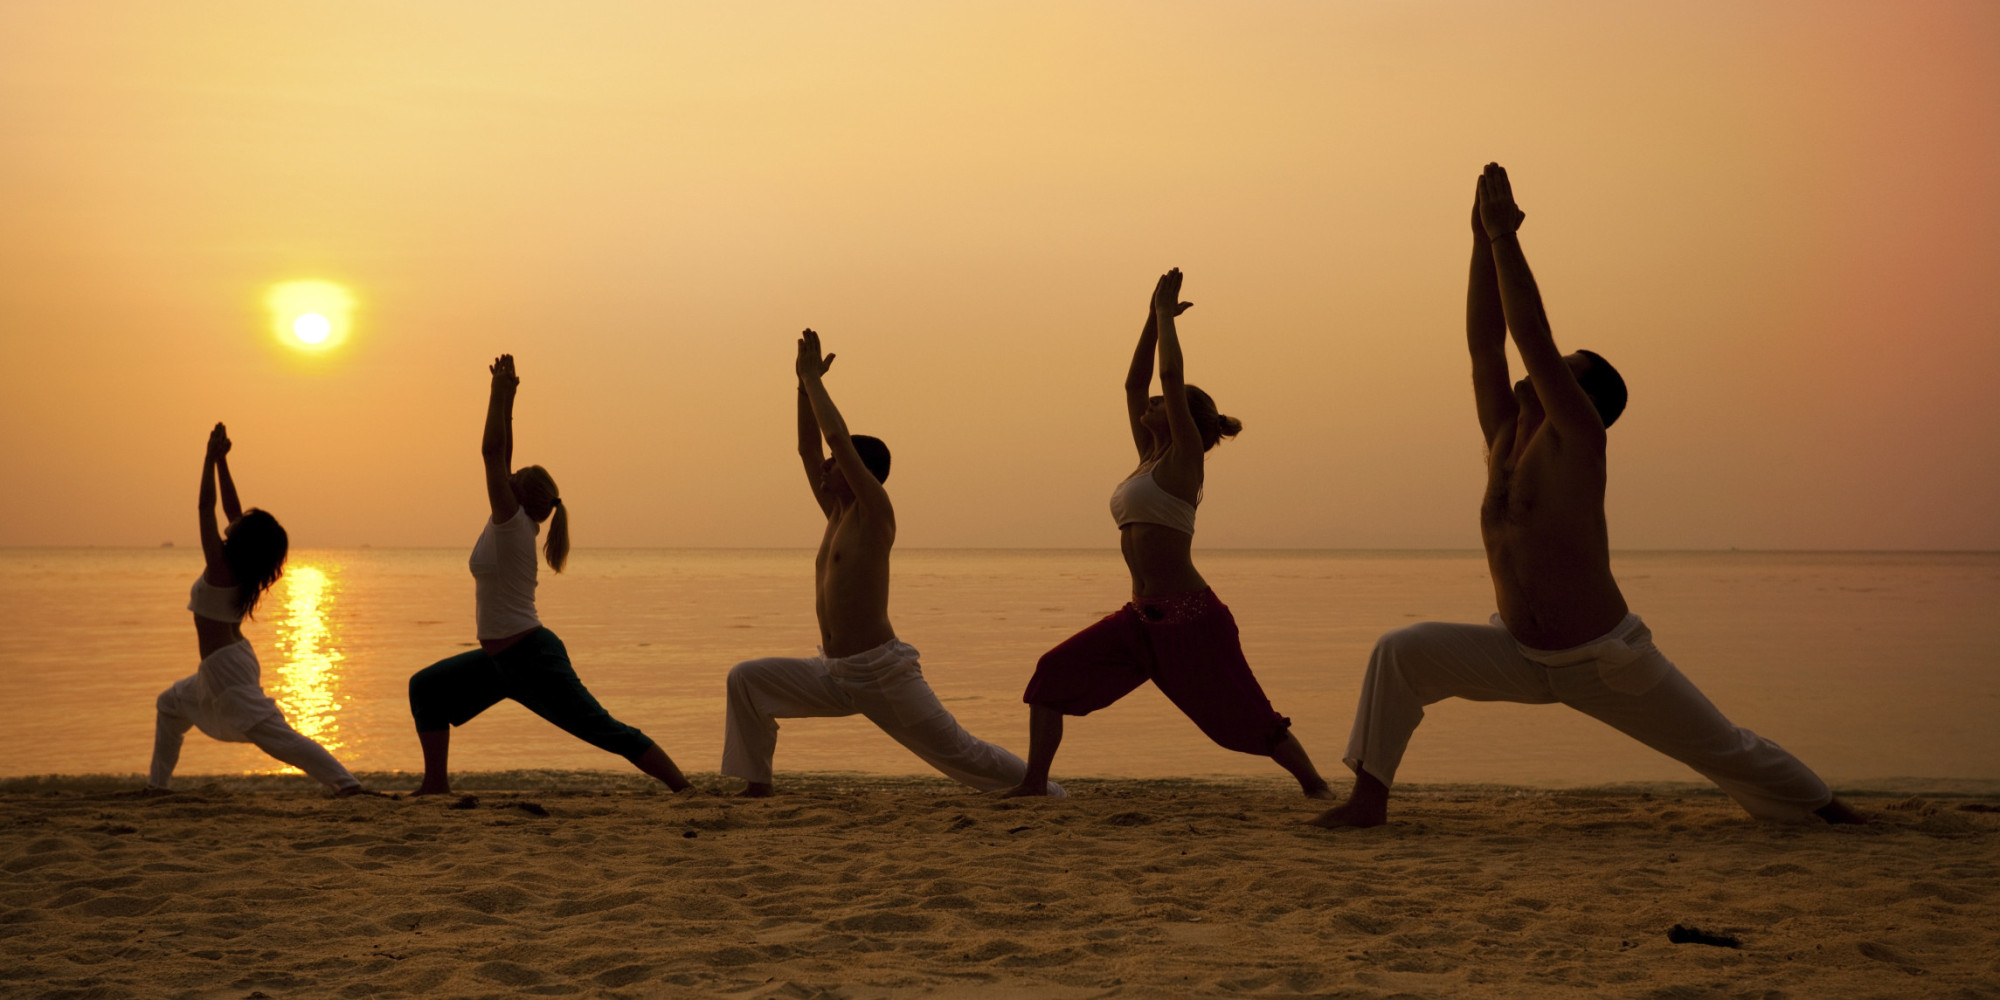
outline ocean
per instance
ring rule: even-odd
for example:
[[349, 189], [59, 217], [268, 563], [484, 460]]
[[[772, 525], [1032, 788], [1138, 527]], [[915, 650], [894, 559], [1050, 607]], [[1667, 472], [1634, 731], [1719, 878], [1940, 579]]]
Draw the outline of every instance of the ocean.
[[[1665, 653], [1733, 719], [1788, 748], [1837, 785], [1897, 778], [2000, 780], [2000, 553], [1625, 553], [1614, 556], [1614, 572]], [[144, 772], [149, 761], [156, 694], [199, 663], [185, 595], [202, 562], [192, 549], [0, 549], [0, 602], [14, 611], [0, 637], [0, 776]], [[568, 646], [579, 675], [613, 715], [646, 731], [688, 772], [714, 772], [720, 761], [725, 673], [735, 662], [767, 655], [811, 655], [816, 644], [810, 550], [580, 550], [563, 575], [541, 570], [540, 615]], [[359, 772], [422, 769], [405, 696], [410, 673], [475, 645], [466, 550], [300, 550], [245, 630], [260, 657], [266, 687], [294, 724]], [[1485, 622], [1494, 602], [1479, 552], [1199, 551], [1196, 564], [1237, 617], [1250, 665], [1325, 775], [1343, 788], [1342, 754], [1369, 651], [1379, 633], [1421, 620]], [[1019, 697], [1040, 653], [1125, 602], [1130, 581], [1115, 549], [1095, 550], [909, 550], [896, 553], [891, 615], [900, 637], [920, 649], [929, 682], [969, 731], [1025, 754], [1027, 712]], [[1564, 707], [1452, 702], [1432, 706], [1404, 762], [1399, 781], [1567, 785], [1693, 780], [1693, 772]], [[1148, 684], [1112, 708], [1069, 722], [1055, 777], [1282, 776], [1270, 761], [1218, 749]], [[626, 769], [624, 762], [575, 740], [508, 701], [453, 734], [453, 770]], [[925, 766], [859, 718], [783, 722], [777, 770], [925, 774]], [[276, 773], [287, 770], [250, 746], [220, 743], [190, 732], [179, 774]]]

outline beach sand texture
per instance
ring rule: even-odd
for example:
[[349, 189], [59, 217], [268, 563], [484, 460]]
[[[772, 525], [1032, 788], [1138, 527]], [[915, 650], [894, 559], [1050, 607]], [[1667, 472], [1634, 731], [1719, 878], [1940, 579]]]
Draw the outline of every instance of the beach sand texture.
[[[2000, 997], [2000, 821], [1990, 796], [1860, 794], [1852, 800], [1876, 820], [1863, 829], [1759, 825], [1721, 796], [1693, 786], [1559, 791], [1430, 786], [1406, 791], [1390, 827], [1331, 833], [1295, 824], [1317, 810], [1275, 781], [1073, 781], [1068, 801], [1002, 801], [935, 780], [823, 775], [789, 779], [774, 800], [738, 801], [712, 790], [673, 796], [621, 776], [518, 773], [461, 776], [453, 798], [328, 800], [298, 778], [181, 778], [176, 794], [143, 798], [113, 778], [0, 782], [0, 993], [10, 997], [437, 997], [442, 996], [725, 997], [1592, 996], [1625, 997]], [[1675, 923], [1741, 939], [1741, 949], [1669, 942]], [[371, 775], [377, 787], [409, 787], [409, 776]]]

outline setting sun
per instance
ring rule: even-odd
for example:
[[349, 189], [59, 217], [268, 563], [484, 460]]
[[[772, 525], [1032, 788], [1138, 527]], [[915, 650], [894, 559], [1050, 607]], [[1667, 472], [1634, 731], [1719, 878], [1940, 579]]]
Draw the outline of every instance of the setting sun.
[[324, 315], [317, 313], [309, 313], [297, 318], [291, 326], [296, 337], [301, 341], [308, 344], [320, 344], [330, 336], [331, 323]]
[[322, 280], [299, 280], [283, 282], [272, 286], [266, 297], [266, 306], [270, 310], [273, 333], [286, 345], [303, 350], [323, 351], [342, 343], [351, 331], [354, 297], [342, 285]]

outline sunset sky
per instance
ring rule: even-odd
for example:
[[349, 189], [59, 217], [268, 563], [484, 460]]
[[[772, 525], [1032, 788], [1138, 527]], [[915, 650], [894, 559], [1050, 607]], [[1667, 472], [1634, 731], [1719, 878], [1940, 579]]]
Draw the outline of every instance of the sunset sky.
[[[518, 356], [517, 461], [545, 464], [561, 485], [577, 546], [798, 546], [816, 541], [820, 520], [793, 457], [793, 337], [810, 324], [838, 356], [827, 383], [855, 430], [885, 437], [897, 455], [891, 487], [904, 546], [1112, 547], [1107, 494], [1133, 464], [1119, 386], [1157, 274], [1185, 270], [1187, 372], [1247, 429], [1210, 455], [1203, 547], [1475, 547], [1483, 469], [1462, 338], [1470, 198], [1482, 163], [1509, 167], [1558, 344], [1599, 350], [1627, 374], [1632, 408], [1612, 433], [1609, 512], [1615, 548], [2000, 549], [2000, 3], [1595, 3], [89, 4], [7, 2], [0, 19], [0, 545], [191, 545], [203, 441], [214, 420], [229, 422], [244, 501], [276, 512], [298, 546], [471, 545], [485, 511], [478, 452], [489, 360], [503, 350]], [[313, 353], [280, 342], [266, 304], [276, 284], [335, 282], [353, 296], [339, 343]]]

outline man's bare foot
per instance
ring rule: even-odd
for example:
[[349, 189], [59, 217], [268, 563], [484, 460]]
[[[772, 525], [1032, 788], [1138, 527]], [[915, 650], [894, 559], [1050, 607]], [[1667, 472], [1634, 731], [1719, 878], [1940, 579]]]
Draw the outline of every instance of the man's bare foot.
[[1026, 782], [1001, 794], [1001, 798], [1035, 797], [1045, 797], [1050, 795], [1047, 781], [1036, 783]]
[[774, 788], [771, 783], [761, 782], [748, 782], [743, 790], [737, 793], [736, 797], [743, 798], [766, 798], [774, 795]]
[[1328, 828], [1365, 828], [1383, 825], [1387, 820], [1388, 786], [1373, 775], [1357, 766], [1355, 783], [1347, 801], [1306, 822], [1312, 825]]
[[1302, 787], [1306, 798], [1331, 801], [1337, 798], [1326, 783], [1322, 782], [1315, 787]]
[[1825, 806], [1815, 810], [1815, 814], [1822, 818], [1827, 823], [1837, 825], [1866, 825], [1868, 820], [1836, 797]]
[[1372, 805], [1351, 800], [1326, 811], [1313, 819], [1304, 821], [1308, 824], [1330, 829], [1343, 828], [1368, 828], [1386, 824], [1386, 804]]
[[450, 789], [447, 783], [441, 781], [436, 783], [426, 780], [417, 789], [410, 793], [412, 797], [450, 794]]

